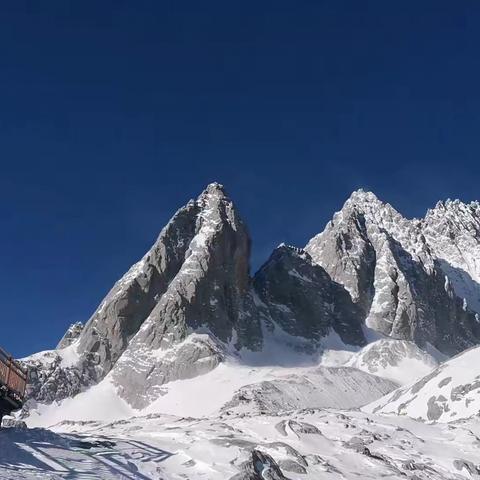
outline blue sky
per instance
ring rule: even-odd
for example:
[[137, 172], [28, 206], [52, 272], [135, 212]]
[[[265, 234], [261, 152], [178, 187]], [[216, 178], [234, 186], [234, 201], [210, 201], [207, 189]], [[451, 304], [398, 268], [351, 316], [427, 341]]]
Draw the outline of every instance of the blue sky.
[[320, 230], [353, 189], [368, 188], [409, 216], [420, 216], [440, 198], [480, 199], [479, 178], [480, 3], [469, 1], [386, 2], [382, 1], [237, 1], [55, 2], [12, 2], [0, 5], [0, 210], [3, 234], [0, 241], [1, 345], [19, 356], [54, 346], [70, 322], [85, 321], [116, 279], [146, 251], [172, 213], [211, 181], [224, 183], [252, 231], [254, 267], [266, 259], [272, 248], [282, 241], [301, 246]]

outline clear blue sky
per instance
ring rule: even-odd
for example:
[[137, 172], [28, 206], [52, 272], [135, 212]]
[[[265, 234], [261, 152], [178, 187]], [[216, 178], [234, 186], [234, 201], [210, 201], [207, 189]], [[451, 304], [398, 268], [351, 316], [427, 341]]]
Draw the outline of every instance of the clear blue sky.
[[145, 252], [173, 212], [212, 180], [224, 183], [248, 224], [253, 237], [253, 264], [257, 267], [280, 241], [302, 246], [320, 230], [353, 189], [366, 187], [410, 217], [421, 215], [440, 198], [479, 199], [480, 3], [473, 1], [243, 1], [71, 1], [25, 2], [20, 0], [0, 5], [0, 209], [2, 232], [0, 248], [1, 344], [19, 356], [54, 346], [70, 322], [85, 321], [116, 279]]

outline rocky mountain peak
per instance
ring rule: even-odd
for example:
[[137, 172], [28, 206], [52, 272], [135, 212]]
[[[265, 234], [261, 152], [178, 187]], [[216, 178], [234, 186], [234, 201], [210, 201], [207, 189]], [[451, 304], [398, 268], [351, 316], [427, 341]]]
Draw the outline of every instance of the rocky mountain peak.
[[384, 203], [371, 191], [361, 188], [352, 192], [351, 196], [347, 199], [347, 203], [354, 205], [361, 206], [368, 204], [384, 205]]
[[[248, 232], [235, 207], [220, 184], [215, 183], [209, 185], [194, 203], [197, 207], [196, 215], [190, 221], [192, 233], [185, 246], [185, 252], [176, 274], [171, 280], [116, 365], [112, 374], [126, 398], [133, 403], [149, 401], [146, 397], [139, 396], [136, 387], [148, 383], [153, 389], [168, 381], [197, 375], [215, 367], [222, 358], [222, 346], [232, 342], [239, 348], [245, 346], [254, 349], [261, 347], [261, 330], [257, 318], [251, 315], [250, 281], [249, 272], [250, 240]], [[206, 336], [198, 337], [199, 332]]]
[[[354, 256], [361, 250], [368, 249], [368, 244], [374, 236], [382, 243], [390, 238], [394, 238], [412, 255], [420, 258], [427, 268], [432, 268], [432, 262], [425, 250], [424, 239], [417, 220], [407, 219], [388, 203], [383, 202], [372, 192], [357, 189], [347, 200], [340, 211], [335, 213], [332, 220], [327, 224], [323, 232], [312, 238], [305, 248], [314, 260], [325, 266], [331, 275], [335, 278], [336, 263], [331, 268], [323, 263], [326, 256], [331, 257], [331, 255], [323, 253], [325, 249], [329, 249], [329, 242], [324, 240], [335, 236], [340, 243], [332, 247], [345, 251], [349, 251], [348, 257], [352, 262]], [[351, 241], [356, 243], [351, 245]]]
[[199, 198], [209, 195], [228, 197], [228, 195], [225, 189], [224, 185], [221, 184], [217, 182], [213, 182], [207, 185], [207, 186], [202, 193], [201, 193]]
[[411, 221], [405, 218], [388, 203], [382, 201], [372, 192], [361, 189], [352, 193], [345, 203], [341, 211], [334, 215], [333, 223], [355, 216], [363, 217], [371, 225], [389, 232], [394, 229], [397, 223], [410, 228]]
[[[441, 350], [450, 354], [477, 342], [477, 328], [473, 319], [473, 311], [462, 313], [461, 305], [467, 305], [471, 308], [480, 303], [480, 294], [473, 272], [480, 277], [480, 266], [474, 256], [480, 254], [476, 237], [475, 212], [460, 202], [446, 202], [437, 208], [439, 213], [433, 211], [423, 220], [410, 220], [405, 218], [390, 205], [382, 202], [372, 193], [357, 190], [347, 201], [340, 212], [336, 213], [323, 232], [312, 239], [305, 248], [315, 262], [323, 267], [335, 281], [345, 286], [355, 302], [364, 311], [366, 326], [397, 339], [413, 340], [423, 345], [428, 339]], [[440, 286], [446, 275], [458, 296], [453, 296]]]
[[[68, 331], [59, 348], [72, 344], [75, 336], [76, 343], [72, 358], [78, 358], [71, 367], [74, 377], [82, 377], [68, 393], [73, 394], [74, 390], [99, 381], [111, 371], [122, 357], [140, 359], [141, 351], [145, 351], [145, 364], [153, 358], [148, 353], [159, 348], [166, 351], [185, 340], [193, 332], [210, 330], [215, 342], [194, 342], [185, 348], [186, 355], [199, 358], [212, 357], [211, 369], [218, 362], [215, 341], [229, 342], [236, 334], [238, 343], [249, 342], [253, 349], [258, 339], [258, 331], [252, 332], [248, 315], [243, 313], [250, 282], [249, 271], [250, 239], [246, 228], [223, 186], [212, 182], [197, 198], [178, 210], [163, 229], [151, 249], [115, 284], [82, 330]], [[167, 367], [160, 369], [159, 362], [155, 362], [163, 379], [187, 375], [175, 367], [167, 374]], [[58, 374], [49, 371], [48, 376], [69, 377], [61, 367], [62, 360], [48, 363], [58, 370]], [[192, 366], [185, 359], [185, 369], [190, 373], [203, 371]], [[47, 391], [44, 398], [56, 398], [56, 392]], [[249, 333], [249, 340], [236, 332], [237, 326], [239, 331]], [[198, 360], [204, 367], [208, 364], [205, 360]]]
[[38, 401], [60, 400], [108, 377], [132, 406], [142, 408], [161, 394], [163, 383], [206, 373], [234, 351], [260, 351], [266, 343], [266, 336], [278, 329], [288, 345], [313, 350], [321, 347], [324, 337], [336, 334], [345, 344], [361, 346], [366, 343], [365, 326], [387, 337], [414, 342], [422, 348], [432, 345], [449, 356], [480, 342], [480, 326], [474, 315], [480, 313], [480, 253], [478, 204], [466, 205], [460, 202], [444, 202], [428, 213], [424, 220], [409, 220], [371, 192], [360, 190], [354, 192], [321, 233], [314, 237], [304, 249], [280, 243], [252, 280], [249, 274], [250, 239], [248, 230], [222, 184], [212, 183], [196, 198], [177, 211], [163, 229], [151, 249], [115, 284], [84, 327], [76, 326], [69, 329], [56, 350], [34, 359], [31, 368], [37, 379], [31, 390]]
[[480, 224], [480, 204], [477, 200], [469, 203], [465, 203], [457, 199], [454, 200], [448, 199], [447, 200], [438, 202], [433, 209], [429, 209], [426, 214], [425, 219], [427, 223], [431, 219], [437, 220], [443, 217], [453, 222], [461, 222], [463, 223], [476, 225]]
[[196, 205], [201, 209], [217, 209], [221, 206], [234, 210], [235, 208], [232, 201], [229, 197], [224, 186], [215, 182], [208, 185], [204, 190], [198, 197], [196, 201]]
[[286, 244], [282, 242], [275, 248], [272, 254], [273, 255], [277, 256], [286, 255], [292, 255], [301, 257], [305, 259], [307, 258], [310, 259], [310, 257], [308, 253], [303, 249], [295, 246], [289, 245]]

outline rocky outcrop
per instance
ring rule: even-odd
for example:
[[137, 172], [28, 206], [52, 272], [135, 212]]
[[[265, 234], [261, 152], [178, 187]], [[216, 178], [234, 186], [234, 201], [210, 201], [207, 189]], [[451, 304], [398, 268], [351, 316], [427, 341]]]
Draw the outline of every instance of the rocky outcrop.
[[160, 300], [183, 265], [188, 248], [195, 235], [197, 217], [200, 208], [196, 202], [191, 201], [177, 212], [162, 231], [154, 245], [140, 261], [134, 265], [130, 269], [114, 286], [102, 302], [86, 325], [80, 339], [79, 348], [86, 360], [97, 365], [100, 377], [108, 373], [126, 348], [129, 342]]
[[[154, 390], [167, 381], [195, 376], [215, 367], [221, 359], [222, 346], [230, 343], [236, 348], [260, 349], [262, 344], [261, 328], [257, 317], [252, 310], [253, 306], [250, 290], [249, 265], [250, 240], [246, 229], [230, 199], [226, 195], [222, 186], [213, 183], [195, 202], [197, 213], [194, 234], [185, 253], [185, 259], [179, 270], [112, 371], [112, 377], [126, 399], [132, 404], [140, 407], [145, 405]], [[192, 332], [209, 333], [209, 337], [192, 341], [186, 340]], [[137, 385], [142, 385], [146, 395], [138, 394]]]
[[[135, 343], [141, 342], [154, 347], [160, 347], [162, 343], [184, 339], [188, 329], [206, 328], [217, 338], [224, 342], [230, 341], [236, 326], [241, 320], [245, 298], [249, 290], [249, 266], [250, 240], [246, 229], [230, 199], [226, 195], [222, 187], [216, 183], [208, 187], [195, 203], [198, 211], [195, 221], [195, 233], [184, 255], [184, 260], [178, 272], [150, 314], [144, 326], [135, 339]], [[253, 346], [251, 338], [237, 338], [237, 344]]]
[[233, 476], [230, 480], [289, 480], [283, 473], [279, 466], [271, 456], [256, 449], [251, 451], [251, 459], [243, 464], [241, 467], [242, 472]]
[[435, 208], [428, 210], [424, 220], [422, 220], [422, 231], [426, 240], [453, 289], [458, 297], [464, 298], [469, 308], [480, 314], [480, 202], [473, 202], [466, 204], [458, 200], [448, 200], [444, 202], [438, 202]]
[[270, 258], [259, 270], [254, 279], [254, 287], [258, 296], [267, 307], [271, 319], [290, 335], [300, 336], [313, 341], [317, 341], [329, 334], [332, 329], [337, 333], [346, 344], [357, 345], [364, 345], [366, 341], [362, 329], [361, 318], [361, 310], [353, 302], [347, 290], [341, 285], [333, 281], [325, 270], [320, 266], [313, 263], [309, 254], [300, 249], [282, 244], [272, 254]]
[[80, 321], [76, 323], [71, 325], [66, 332], [58, 344], [56, 348], [61, 349], [65, 348], [69, 346], [77, 340], [80, 336], [83, 330], [84, 326]]
[[27, 388], [27, 394], [30, 399], [42, 403], [49, 403], [73, 396], [89, 386], [96, 374], [95, 367], [87, 362], [72, 362], [67, 358], [61, 357], [62, 350], [57, 351], [53, 350], [39, 353], [22, 360], [23, 365], [28, 369], [28, 374], [29, 380]]

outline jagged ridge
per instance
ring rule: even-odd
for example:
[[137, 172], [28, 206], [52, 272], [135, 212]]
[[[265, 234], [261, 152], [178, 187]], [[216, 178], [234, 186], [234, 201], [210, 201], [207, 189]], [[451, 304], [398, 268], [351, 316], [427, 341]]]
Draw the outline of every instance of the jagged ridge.
[[[292, 337], [302, 337], [310, 350], [317, 348], [325, 337], [334, 331], [345, 344], [360, 346], [366, 344], [365, 325], [384, 336], [413, 341], [425, 349], [430, 344], [449, 356], [478, 343], [480, 338], [475, 296], [479, 290], [475, 279], [480, 276], [475, 257], [479, 248], [479, 203], [467, 205], [457, 202], [440, 203], [421, 220], [407, 220], [371, 192], [355, 191], [323, 232], [312, 239], [304, 249], [280, 245], [252, 279], [249, 275], [250, 239], [246, 228], [222, 185], [214, 183], [174, 215], [147, 254], [116, 283], [83, 329], [77, 324], [66, 333], [57, 350], [28, 359], [32, 374], [30, 393], [37, 401], [48, 402], [71, 396], [108, 376], [131, 405], [141, 408], [161, 394], [161, 385], [169, 381], [198, 375], [209, 371], [233, 351], [262, 349], [263, 337], [279, 328]], [[459, 292], [468, 292], [470, 297], [462, 297]]]
[[[476, 263], [463, 262], [448, 249], [442, 249], [441, 245], [447, 243], [455, 246], [457, 240], [474, 252], [480, 247], [478, 207], [454, 202], [457, 210], [468, 213], [468, 218], [452, 221], [452, 208], [436, 207], [435, 212], [430, 210], [424, 220], [407, 220], [388, 204], [381, 202], [373, 193], [360, 190], [352, 194], [340, 212], [336, 213], [323, 232], [312, 239], [305, 247], [315, 262], [324, 267], [334, 280], [345, 286], [356, 303], [362, 308], [367, 326], [385, 335], [399, 339], [412, 340], [424, 347], [429, 343], [445, 354], [452, 355], [478, 343], [480, 338], [480, 326], [478, 322], [478, 312], [474, 310], [476, 302], [461, 296], [467, 290], [464, 285], [468, 283], [470, 293], [480, 292], [480, 287], [474, 280]], [[457, 266], [461, 264], [466, 269], [461, 275]], [[442, 221], [449, 225], [449, 229], [442, 227]], [[458, 247], [453, 247], [457, 253]]]

